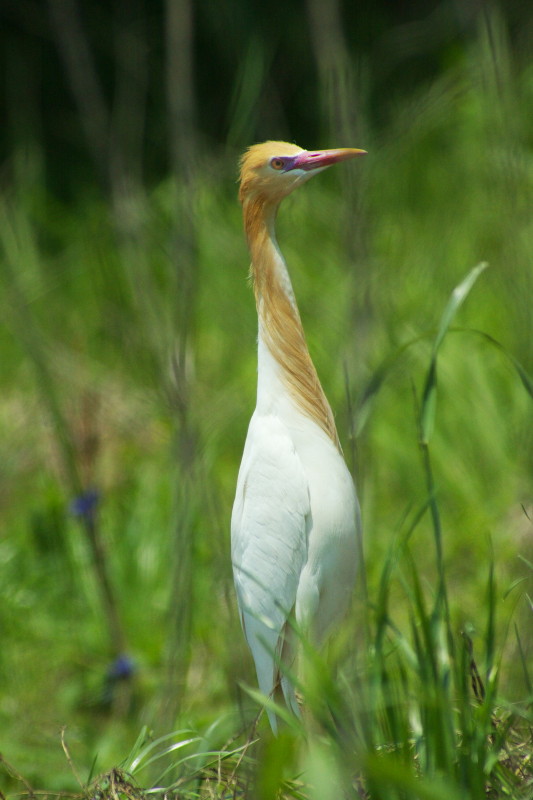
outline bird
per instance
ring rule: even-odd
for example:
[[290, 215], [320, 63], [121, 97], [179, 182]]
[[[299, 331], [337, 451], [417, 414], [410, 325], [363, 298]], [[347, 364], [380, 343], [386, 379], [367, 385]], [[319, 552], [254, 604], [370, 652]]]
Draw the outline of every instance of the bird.
[[[249, 147], [241, 158], [239, 199], [242, 206], [244, 228], [251, 257], [250, 272], [255, 296], [258, 321], [256, 406], [248, 427], [231, 516], [231, 558], [241, 624], [255, 663], [259, 688], [263, 696], [280, 698], [295, 715], [301, 716], [295, 691], [289, 675], [298, 651], [297, 629], [319, 648], [337, 621], [347, 612], [360, 559], [361, 515], [354, 482], [344, 459], [333, 415], [310, 355], [289, 273], [277, 242], [275, 224], [279, 205], [291, 192], [333, 164], [365, 154], [364, 150], [349, 148], [309, 151], [289, 142], [269, 141]], [[278, 732], [278, 718], [268, 703], [267, 712], [274, 735]]]

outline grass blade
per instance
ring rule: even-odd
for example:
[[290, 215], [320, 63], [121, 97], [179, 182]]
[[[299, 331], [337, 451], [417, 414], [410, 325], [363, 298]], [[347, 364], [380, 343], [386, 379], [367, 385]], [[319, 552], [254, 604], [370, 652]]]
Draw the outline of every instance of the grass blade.
[[453, 291], [442, 315], [437, 334], [433, 344], [432, 353], [430, 364], [424, 385], [420, 414], [420, 436], [422, 444], [428, 444], [433, 431], [436, 409], [437, 373], [437, 358], [439, 350], [453, 320], [457, 312], [463, 303], [478, 277], [489, 265], [485, 262], [481, 262], [469, 272], [463, 280]]

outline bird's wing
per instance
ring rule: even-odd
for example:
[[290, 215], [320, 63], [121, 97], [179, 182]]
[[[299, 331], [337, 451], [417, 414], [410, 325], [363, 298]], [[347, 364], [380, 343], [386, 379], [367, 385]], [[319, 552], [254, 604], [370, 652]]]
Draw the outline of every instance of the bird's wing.
[[232, 555], [235, 583], [244, 632], [253, 655], [261, 691], [268, 695], [273, 689], [277, 671], [273, 653], [280, 645], [280, 638], [287, 619], [294, 607], [300, 575], [307, 558], [307, 531], [310, 518], [310, 502], [307, 478], [286, 427], [275, 415], [256, 415], [251, 420], [237, 486], [237, 492], [232, 515]]

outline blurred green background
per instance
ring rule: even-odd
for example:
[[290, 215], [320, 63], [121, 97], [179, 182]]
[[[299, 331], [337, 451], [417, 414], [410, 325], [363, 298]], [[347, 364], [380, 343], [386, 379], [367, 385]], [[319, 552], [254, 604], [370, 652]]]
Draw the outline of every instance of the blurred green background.
[[[490, 559], [495, 561], [503, 681], [511, 698], [524, 694], [514, 638], [504, 633], [517, 624], [527, 660], [533, 654], [530, 601], [533, 552], [533, 434], [531, 402], [512, 360], [533, 374], [533, 6], [512, 0], [499, 4], [479, 1], [395, 2], [192, 0], [83, 2], [79, 0], [4, 0], [1, 7], [0, 390], [0, 752], [31, 781], [57, 790], [75, 785], [59, 740], [62, 725], [81, 774], [104, 770], [123, 759], [144, 723], [161, 736], [178, 725], [199, 728], [250, 704], [237, 683], [255, 680], [236, 614], [229, 556], [229, 521], [238, 465], [255, 393], [255, 315], [236, 193], [237, 158], [246, 146], [264, 139], [286, 139], [307, 148], [353, 146], [369, 151], [363, 161], [330, 170], [283, 205], [278, 236], [291, 271], [311, 352], [334, 411], [348, 463], [356, 476], [363, 509], [368, 590], [371, 604], [387, 549], [424, 504], [427, 490], [419, 453], [416, 415], [437, 324], [451, 291], [475, 264], [489, 262], [460, 312], [440, 354], [438, 403], [432, 447], [454, 624], [478, 630]], [[436, 577], [430, 524], [423, 516], [410, 540], [422, 577], [430, 589]], [[356, 650], [357, 608], [343, 631]]]

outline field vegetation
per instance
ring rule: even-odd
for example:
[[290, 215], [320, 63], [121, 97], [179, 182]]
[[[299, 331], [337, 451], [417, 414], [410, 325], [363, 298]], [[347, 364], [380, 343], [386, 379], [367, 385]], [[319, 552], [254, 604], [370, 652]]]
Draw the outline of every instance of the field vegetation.
[[[303, 641], [306, 680], [299, 686], [306, 708], [305, 725], [289, 717], [280, 738], [271, 737], [237, 616], [229, 556], [229, 521], [239, 460], [255, 393], [255, 315], [235, 184], [238, 153], [256, 138], [277, 138], [264, 119], [252, 125], [245, 109], [258, 107], [262, 71], [250, 53], [236, 84], [226, 145], [184, 135], [168, 170], [154, 170], [151, 179], [113, 162], [104, 181], [80, 180], [75, 190], [50, 175], [49, 155], [38, 135], [15, 139], [3, 166], [0, 206], [0, 464], [0, 797], [78, 795], [97, 798], [368, 798], [374, 800], [533, 798], [533, 488], [533, 66], [515, 49], [503, 17], [481, 14], [474, 34], [432, 76], [387, 104], [386, 120], [371, 112], [372, 82], [363, 67], [339, 70], [335, 86], [321, 83], [320, 140], [298, 141], [304, 147], [353, 145], [368, 150], [367, 158], [322, 174], [282, 206], [278, 238], [290, 268], [311, 352], [336, 417], [343, 448], [358, 485], [363, 514], [365, 559], [350, 615], [323, 654], [315, 654]], [[356, 120], [339, 113], [355, 103], [350, 76], [358, 78]]]

